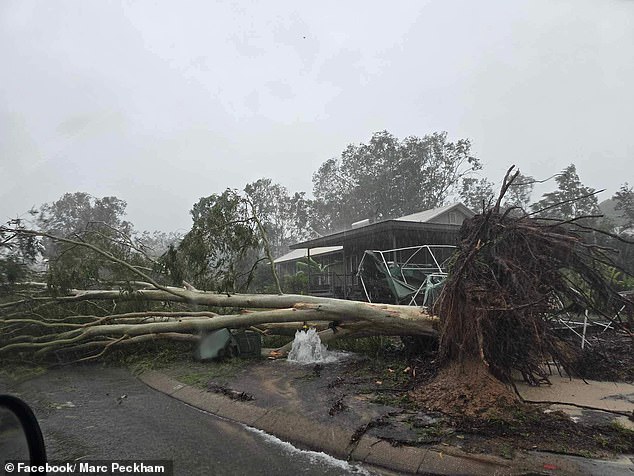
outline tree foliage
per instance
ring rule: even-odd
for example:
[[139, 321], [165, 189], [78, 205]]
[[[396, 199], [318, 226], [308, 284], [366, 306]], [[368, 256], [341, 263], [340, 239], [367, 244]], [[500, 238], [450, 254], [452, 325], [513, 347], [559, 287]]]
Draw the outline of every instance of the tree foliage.
[[56, 236], [65, 237], [82, 234], [92, 227], [104, 225], [125, 234], [130, 235], [133, 229], [132, 224], [124, 219], [127, 203], [123, 200], [113, 196], [109, 197], [97, 198], [85, 192], [65, 193], [60, 199], [51, 203], [45, 203], [40, 207], [36, 222], [39, 228]]
[[191, 213], [193, 221], [192, 228], [184, 237], [177, 249], [172, 246], [165, 256], [164, 263], [172, 278], [173, 284], [180, 285], [183, 277], [202, 289], [214, 289], [230, 291], [236, 291], [248, 285], [250, 262], [258, 260], [260, 242], [257, 227], [248, 203], [236, 190], [228, 189], [221, 194], [214, 194], [202, 198], [193, 206]]
[[[462, 188], [460, 192], [460, 197], [463, 203], [474, 211], [479, 212], [485, 211], [492, 206], [495, 199], [494, 189], [496, 185], [486, 178], [466, 177], [462, 179]], [[534, 178], [518, 173], [517, 178], [509, 187], [502, 204], [503, 209], [512, 208], [518, 208], [524, 210], [528, 209], [534, 185]]]
[[179, 244], [183, 237], [181, 233], [175, 232], [165, 232], [156, 230], [152, 232], [144, 231], [142, 233], [136, 234], [136, 238], [142, 251], [149, 257], [153, 259], [157, 259], [166, 253], [170, 248]]
[[616, 201], [615, 210], [620, 212], [623, 221], [623, 225], [622, 229], [626, 231], [631, 231], [634, 227], [634, 190], [628, 183], [624, 183], [612, 198]]
[[[149, 266], [146, 258], [136, 242], [132, 239], [133, 225], [125, 219], [126, 202], [113, 196], [109, 197], [97, 198], [83, 192], [65, 193], [58, 201], [42, 205], [37, 213], [35, 221], [39, 230], [57, 237], [73, 239], [93, 244], [119, 258], [133, 263], [138, 266]], [[109, 282], [130, 279], [130, 273], [102, 257], [95, 257], [84, 248], [45, 238], [41, 241], [43, 246], [42, 255], [48, 265], [48, 285], [65, 289], [73, 287], [88, 288], [104, 281]]]
[[481, 167], [480, 161], [471, 154], [471, 144], [469, 140], [461, 139], [455, 142], [448, 141], [447, 133], [433, 133], [420, 138], [413, 136], [400, 140], [386, 131], [375, 133], [367, 144], [349, 145], [337, 159], [333, 158], [325, 161], [313, 176], [313, 192], [315, 199], [313, 204], [314, 228], [321, 233], [348, 226], [358, 219], [387, 219], [443, 205], [451, 194], [457, 192], [464, 180]]
[[462, 184], [462, 189], [460, 193], [460, 197], [462, 201], [466, 206], [475, 211], [482, 212], [490, 207], [494, 198], [493, 188], [494, 184], [485, 178], [468, 177], [463, 179]]
[[16, 229], [18, 230], [23, 229], [23, 221], [19, 219], [9, 220], [6, 226], [0, 227], [0, 286], [15, 284], [17, 282], [26, 280], [30, 273], [31, 268], [35, 263], [41, 252], [41, 243], [34, 237], [15, 232], [10, 230]]
[[257, 272], [260, 263], [270, 266], [273, 259], [287, 251], [289, 245], [307, 236], [308, 203], [303, 193], [290, 194], [286, 188], [265, 177], [246, 186], [243, 193], [229, 188], [221, 194], [214, 194], [200, 199], [191, 210], [193, 222], [192, 228], [185, 236], [178, 247], [172, 245], [162, 258], [165, 269], [170, 273], [173, 284], [179, 284], [184, 279], [203, 289], [215, 289], [233, 292], [245, 291], [252, 285], [257, 289], [271, 290], [271, 286], [275, 286], [276, 276], [272, 271], [261, 270]]
[[292, 194], [282, 185], [274, 183], [268, 178], [262, 178], [254, 182], [246, 185], [244, 191], [254, 208], [253, 213], [259, 219], [266, 231], [271, 251], [274, 256], [279, 256], [287, 251], [289, 246], [308, 237], [309, 202], [305, 197], [305, 192], [296, 192]]
[[549, 192], [544, 194], [542, 199], [531, 206], [531, 208], [539, 217], [563, 219], [570, 219], [585, 216], [597, 215], [599, 210], [597, 198], [594, 194], [596, 190], [582, 184], [577, 174], [575, 165], [571, 164], [555, 177], [558, 187], [555, 191]]

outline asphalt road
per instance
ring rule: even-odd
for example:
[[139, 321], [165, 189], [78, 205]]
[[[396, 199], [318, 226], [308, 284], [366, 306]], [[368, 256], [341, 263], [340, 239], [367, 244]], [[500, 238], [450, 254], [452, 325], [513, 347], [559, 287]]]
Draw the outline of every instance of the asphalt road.
[[197, 410], [147, 387], [124, 369], [88, 366], [64, 368], [53, 370], [44, 375], [14, 385], [0, 380], [0, 393], [11, 393], [24, 399], [33, 409], [40, 423], [45, 440], [49, 460], [169, 459], [174, 461], [174, 475], [330, 475], [369, 474], [368, 470], [310, 452], [303, 452], [261, 433]]

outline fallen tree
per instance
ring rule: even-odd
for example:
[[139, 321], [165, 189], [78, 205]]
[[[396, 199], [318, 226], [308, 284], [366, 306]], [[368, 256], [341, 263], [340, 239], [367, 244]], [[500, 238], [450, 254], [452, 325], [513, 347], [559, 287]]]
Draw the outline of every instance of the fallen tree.
[[514, 214], [512, 210], [501, 210], [500, 204], [505, 192], [517, 176], [511, 168], [507, 174], [497, 203], [487, 211], [464, 222], [460, 235], [460, 241], [450, 273], [433, 311], [441, 317], [439, 353], [443, 368], [434, 382], [414, 392], [421, 400], [434, 402], [434, 408], [446, 411], [477, 414], [518, 402], [512, 387], [514, 375], [520, 375], [530, 384], [548, 383], [549, 370], [544, 363], [552, 361], [569, 375], [574, 375], [579, 349], [555, 331], [550, 321], [555, 310], [562, 305], [575, 305], [598, 314], [632, 335], [618, 313], [623, 307], [624, 300], [611, 286], [606, 276], [607, 267], [614, 267], [613, 250], [597, 244], [592, 234], [600, 232], [583, 222], [586, 216], [567, 221], [540, 219], [524, 213]]
[[[299, 295], [256, 295], [207, 292], [197, 290], [162, 286], [162, 289], [112, 290], [72, 290], [60, 296], [41, 296], [21, 299], [2, 304], [0, 357], [22, 353], [38, 357], [54, 351], [84, 350], [98, 348], [108, 349], [125, 344], [140, 343], [152, 339], [193, 340], [202, 333], [224, 328], [240, 329], [255, 328], [264, 333], [274, 334], [284, 330], [300, 329], [305, 322], [322, 329], [324, 338], [378, 335], [438, 335], [439, 320], [422, 308], [359, 302]], [[233, 308], [234, 313], [220, 315], [214, 312], [186, 310], [168, 311], [149, 310], [141, 312], [114, 313], [104, 309], [94, 314], [64, 314], [58, 319], [42, 318], [40, 313], [43, 309], [81, 303], [97, 308], [99, 302], [110, 303], [114, 309], [126, 302], [147, 305], [151, 303], [160, 305], [179, 304], [185, 307]]]
[[[10, 237], [2, 244], [17, 240], [45, 239], [64, 245], [68, 251], [83, 249], [119, 268], [128, 279], [121, 282], [113, 289], [66, 289], [35, 282], [26, 283], [13, 290], [16, 299], [0, 303], [0, 356], [4, 358], [38, 358], [57, 351], [79, 351], [81, 359], [98, 357], [110, 349], [159, 339], [194, 341], [203, 333], [223, 328], [253, 328], [263, 333], [282, 333], [301, 328], [307, 321], [321, 329], [325, 340], [342, 336], [391, 335], [437, 335], [438, 319], [428, 314], [425, 310], [401, 306], [381, 305], [297, 295], [270, 295], [221, 293], [200, 291], [185, 281], [182, 288], [162, 284], [159, 277], [151, 275], [147, 267], [134, 264], [80, 237], [58, 237], [46, 232], [25, 229], [3, 227], [0, 235]], [[211, 311], [199, 312], [201, 308], [221, 308], [223, 316]], [[99, 352], [84, 356], [95, 349]]]
[[[65, 360], [98, 358], [111, 349], [157, 340], [196, 341], [202, 333], [222, 328], [253, 329], [263, 333], [287, 335], [307, 323], [319, 329], [323, 341], [372, 335], [427, 336], [439, 337], [439, 354], [443, 367], [436, 381], [413, 391], [413, 396], [435, 404], [435, 409], [467, 413], [518, 403], [511, 386], [515, 371], [533, 385], [549, 380], [543, 363], [551, 360], [573, 375], [576, 350], [553, 329], [549, 318], [559, 305], [577, 305], [603, 315], [607, 320], [618, 321], [622, 300], [607, 282], [606, 268], [614, 266], [611, 249], [601, 245], [592, 237], [598, 232], [584, 221], [588, 216], [566, 221], [540, 219], [515, 209], [501, 210], [502, 197], [517, 176], [509, 170], [496, 205], [462, 224], [459, 246], [442, 293], [433, 309], [359, 302], [299, 295], [238, 294], [201, 291], [184, 282], [182, 287], [167, 286], [141, 268], [81, 240], [62, 238], [31, 230], [3, 230], [7, 236], [34, 238], [41, 237], [88, 249], [124, 269], [130, 276], [114, 289], [63, 290], [31, 283], [14, 291], [15, 299], [0, 303], [0, 358], [18, 359], [45, 358], [53, 352]], [[628, 326], [616, 321], [627, 332]], [[290, 350], [287, 344], [279, 351]]]

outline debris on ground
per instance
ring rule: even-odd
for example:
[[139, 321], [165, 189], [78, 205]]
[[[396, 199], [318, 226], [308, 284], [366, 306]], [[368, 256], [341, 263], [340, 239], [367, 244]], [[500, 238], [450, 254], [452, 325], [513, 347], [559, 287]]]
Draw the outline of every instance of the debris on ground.
[[218, 384], [213, 382], [209, 382], [206, 389], [210, 392], [223, 394], [233, 400], [244, 401], [250, 401], [254, 400], [254, 396], [246, 392], [242, 392], [231, 389], [223, 385]]

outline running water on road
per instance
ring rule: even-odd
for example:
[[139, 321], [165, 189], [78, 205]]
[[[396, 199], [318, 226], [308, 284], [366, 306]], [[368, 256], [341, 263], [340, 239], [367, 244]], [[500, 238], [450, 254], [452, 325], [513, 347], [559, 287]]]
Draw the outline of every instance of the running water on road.
[[334, 362], [340, 359], [345, 354], [338, 352], [328, 351], [325, 345], [322, 344], [319, 336], [315, 328], [311, 328], [306, 331], [300, 330], [296, 332], [291, 351], [289, 352], [287, 360], [293, 362], [305, 364], [318, 363], [327, 363]]

